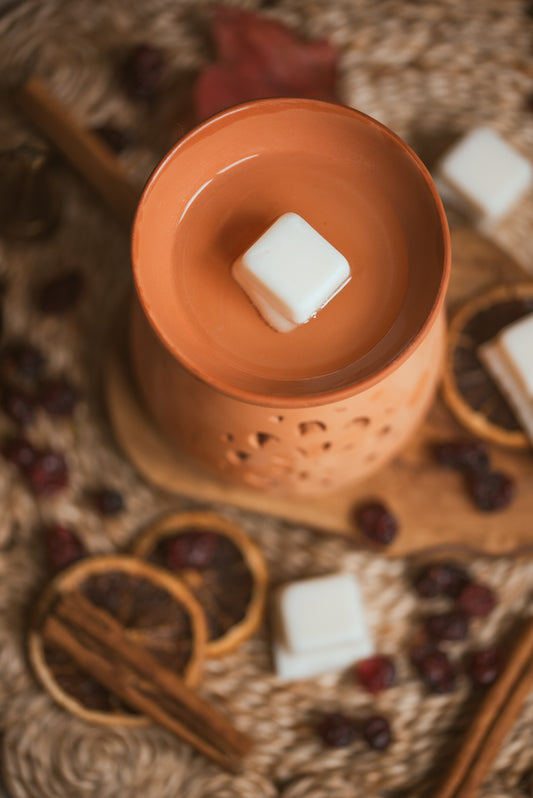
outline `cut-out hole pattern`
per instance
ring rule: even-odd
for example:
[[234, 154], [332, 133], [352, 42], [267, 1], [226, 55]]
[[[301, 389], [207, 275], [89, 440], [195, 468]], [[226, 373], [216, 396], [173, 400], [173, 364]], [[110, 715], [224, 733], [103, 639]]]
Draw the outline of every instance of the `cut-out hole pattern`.
[[370, 424], [370, 418], [365, 416], [359, 416], [361, 417], [356, 417], [354, 418], [349, 422], [349, 426], [353, 426], [366, 427]]
[[234, 441], [234, 437], [233, 434], [229, 433], [225, 433], [221, 435], [221, 438], [222, 442], [226, 443], [230, 443]]
[[234, 465], [241, 465], [248, 459], [250, 455], [246, 452], [241, 450], [232, 450], [227, 452], [226, 457], [228, 461]]
[[379, 431], [379, 435], [384, 436], [391, 432], [392, 428], [391, 425], [384, 425]]
[[275, 436], [268, 433], [262, 432], [258, 432], [252, 434], [249, 439], [252, 446], [259, 448], [264, 448], [267, 444], [278, 443], [280, 439]]
[[323, 422], [315, 420], [316, 421], [301, 422], [298, 426], [299, 431], [300, 435], [304, 436], [309, 434], [316, 433], [322, 431], [326, 431], [327, 427]]
[[322, 449], [325, 451], [329, 450], [331, 448], [332, 444], [332, 443], [328, 441], [322, 444]]
[[270, 421], [274, 423], [280, 423], [284, 420], [284, 416], [282, 415], [274, 415], [269, 417], [269, 421]]

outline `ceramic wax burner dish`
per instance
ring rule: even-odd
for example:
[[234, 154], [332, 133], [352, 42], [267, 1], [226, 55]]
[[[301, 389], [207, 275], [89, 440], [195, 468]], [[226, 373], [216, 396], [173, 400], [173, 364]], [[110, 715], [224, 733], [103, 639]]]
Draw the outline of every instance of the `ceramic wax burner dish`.
[[[133, 262], [137, 296], [131, 312], [130, 348], [134, 374], [148, 410], [166, 438], [186, 454], [223, 479], [271, 492], [302, 494], [334, 490], [377, 469], [393, 456], [421, 421], [433, 397], [441, 365], [444, 339], [443, 302], [450, 266], [450, 241], [442, 205], [426, 168], [404, 142], [378, 122], [354, 110], [313, 100], [279, 99], [250, 102], [212, 118], [181, 140], [162, 162], [147, 185], [138, 208], [133, 235]], [[288, 333], [277, 332], [266, 324], [231, 274], [231, 265], [281, 214], [297, 212], [350, 261], [352, 280], [315, 318]]]

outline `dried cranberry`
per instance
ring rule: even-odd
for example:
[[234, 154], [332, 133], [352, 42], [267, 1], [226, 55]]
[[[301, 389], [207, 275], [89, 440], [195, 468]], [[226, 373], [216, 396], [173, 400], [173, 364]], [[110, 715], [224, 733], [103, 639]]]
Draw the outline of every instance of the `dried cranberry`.
[[460, 470], [477, 471], [486, 471], [489, 466], [489, 457], [485, 446], [482, 442], [474, 440], [464, 440], [460, 439], [444, 442], [440, 442], [433, 445], [433, 454], [438, 463], [446, 467]]
[[469, 624], [467, 615], [461, 610], [451, 610], [443, 613], [427, 616], [424, 621], [425, 629], [431, 639], [438, 641], [442, 640], [447, 641], [458, 641], [463, 640], [467, 637], [469, 629]]
[[356, 513], [356, 520], [363, 533], [373, 542], [383, 546], [389, 545], [395, 539], [398, 529], [398, 523], [395, 517], [383, 503], [377, 502], [369, 502], [357, 508]]
[[464, 587], [458, 598], [458, 605], [468, 616], [475, 617], [485, 617], [493, 610], [497, 602], [495, 592], [487, 585], [473, 583]]
[[411, 653], [411, 660], [430, 692], [439, 694], [451, 692], [455, 689], [456, 681], [456, 669], [446, 653], [442, 651], [432, 644], [425, 644], [414, 649]]
[[36, 301], [37, 307], [43, 314], [50, 315], [60, 315], [70, 310], [78, 301], [81, 295], [83, 283], [82, 274], [76, 270], [72, 270], [53, 279], [47, 282], [39, 289]]
[[34, 463], [36, 452], [31, 443], [24, 438], [20, 437], [7, 437], [2, 443], [2, 453], [4, 458], [18, 467], [23, 470], [27, 469]]
[[375, 694], [394, 685], [396, 674], [396, 670], [394, 662], [389, 656], [383, 655], [376, 655], [360, 661], [355, 666], [355, 672], [357, 680], [368, 692]]
[[215, 533], [202, 530], [196, 530], [179, 534], [167, 541], [165, 548], [165, 561], [167, 566], [172, 569], [193, 568], [200, 570], [208, 568], [213, 561], [219, 542], [219, 536]]
[[118, 154], [130, 146], [132, 142], [132, 136], [128, 131], [111, 125], [104, 125], [93, 128], [91, 132], [103, 140], [105, 143], [113, 152]]
[[515, 493], [515, 484], [513, 479], [502, 472], [493, 471], [495, 472], [477, 473], [472, 472], [465, 475], [466, 485], [471, 496], [476, 505], [481, 511], [490, 512], [504, 508], [510, 504], [514, 497]]
[[15, 388], [5, 388], [2, 393], [1, 400], [1, 404], [2, 408], [8, 417], [15, 423], [23, 427], [30, 425], [34, 419], [34, 401], [30, 394], [21, 389]]
[[392, 734], [389, 722], [385, 717], [375, 715], [363, 720], [361, 724], [361, 729], [362, 735], [369, 745], [371, 747], [376, 750], [383, 750], [389, 747], [392, 741]]
[[446, 595], [456, 598], [459, 594], [465, 585], [471, 581], [468, 572], [461, 566], [453, 562], [437, 562], [424, 565], [415, 575], [413, 582], [414, 588], [421, 597], [426, 598], [431, 598], [441, 595]]
[[61, 524], [55, 524], [44, 529], [44, 540], [49, 562], [56, 571], [62, 569], [86, 555], [85, 548], [73, 530]]
[[102, 488], [91, 492], [91, 499], [96, 510], [103, 516], [114, 516], [121, 512], [124, 508], [124, 501], [121, 493], [115, 490], [107, 488]]
[[68, 485], [68, 471], [65, 459], [61, 454], [50, 450], [37, 451], [34, 460], [27, 470], [27, 478], [34, 493], [40, 496], [48, 496], [54, 494]]
[[123, 65], [123, 81], [128, 94], [135, 99], [151, 99], [156, 95], [161, 87], [165, 69], [165, 61], [161, 51], [148, 44], [139, 44], [132, 49], [127, 56]]
[[42, 353], [35, 346], [23, 341], [14, 341], [5, 345], [0, 352], [0, 378], [3, 383], [29, 389], [33, 389], [42, 376], [45, 365], [45, 359]]
[[340, 713], [333, 713], [325, 716], [321, 719], [317, 726], [317, 731], [325, 744], [329, 747], [337, 748], [346, 746], [353, 742], [356, 736], [356, 728], [354, 722]]
[[65, 377], [56, 377], [43, 380], [40, 385], [37, 394], [37, 400], [46, 412], [52, 416], [58, 417], [71, 415], [78, 400], [78, 391], [70, 381]]
[[468, 664], [468, 672], [474, 684], [478, 686], [487, 686], [493, 683], [499, 676], [503, 667], [504, 658], [501, 649], [496, 646], [490, 646], [472, 653]]

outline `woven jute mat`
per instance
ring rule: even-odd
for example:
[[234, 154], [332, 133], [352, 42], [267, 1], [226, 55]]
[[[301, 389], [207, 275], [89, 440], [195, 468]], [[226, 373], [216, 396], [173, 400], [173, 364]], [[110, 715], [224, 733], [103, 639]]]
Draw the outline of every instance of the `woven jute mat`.
[[[395, 655], [399, 673], [397, 685], [374, 699], [361, 691], [345, 673], [285, 686], [273, 676], [266, 630], [227, 657], [207, 664], [202, 690], [258, 742], [242, 776], [230, 777], [159, 728], [105, 728], [81, 722], [54, 704], [33, 679], [25, 657], [24, 639], [29, 607], [47, 577], [41, 531], [44, 524], [53, 520], [74, 526], [92, 554], [123, 550], [144, 522], [166, 509], [192, 506], [189, 500], [164, 495], [142, 481], [114, 445], [101, 398], [100, 372], [113, 315], [130, 281], [128, 236], [79, 178], [60, 162], [54, 167], [62, 201], [62, 220], [54, 235], [38, 243], [0, 243], [0, 271], [9, 281], [5, 312], [6, 337], [24, 336], [45, 351], [50, 372], [69, 374], [84, 394], [71, 420], [53, 422], [40, 413], [28, 434], [36, 445], [47, 445], [66, 453], [71, 479], [69, 488], [53, 499], [36, 501], [10, 465], [0, 463], [0, 725], [3, 749], [0, 794], [17, 798], [259, 798], [368, 798], [430, 795], [450, 750], [468, 721], [471, 703], [468, 681], [462, 676], [455, 693], [429, 696], [408, 665], [407, 646], [422, 609], [409, 584], [411, 563], [357, 551], [350, 542], [227, 508], [214, 508], [239, 521], [260, 544], [275, 582], [343, 569], [355, 573], [360, 580], [378, 650]], [[533, 20], [519, 0], [444, 0], [424, 3], [416, 0], [286, 0], [264, 3], [244, 0], [237, 4], [280, 20], [307, 37], [329, 37], [340, 50], [341, 91], [344, 101], [380, 119], [408, 140], [429, 161], [448, 140], [477, 124], [489, 123], [525, 154], [533, 158], [533, 114], [524, 107], [533, 89]], [[197, 71], [208, 59], [207, 32], [210, 5], [202, 0], [68, 0], [13, 4], [0, 18], [0, 79], [10, 83], [31, 74], [41, 78], [87, 127], [109, 123], [134, 130], [137, 140], [121, 159], [132, 178], [140, 187], [170, 141], [158, 135], [161, 118], [149, 118], [144, 109], [126, 98], [116, 78], [118, 65], [130, 45], [148, 40], [166, 52], [172, 78]], [[490, 618], [474, 627], [472, 645], [499, 639], [517, 614], [527, 614], [533, 575], [531, 558], [474, 558], [469, 565], [474, 575], [496, 588], [500, 602]], [[480, 793], [483, 798], [517, 798], [533, 794], [528, 772], [532, 765], [533, 695], [505, 743]], [[372, 752], [361, 740], [342, 750], [325, 749], [312, 728], [319, 713], [333, 710], [356, 716], [376, 711], [390, 717], [396, 741], [385, 753]], [[30, 302], [36, 284], [73, 266], [86, 278], [84, 296], [72, 315], [44, 319]], [[492, 235], [526, 266], [533, 264], [532, 209], [527, 202]], [[114, 520], [102, 521], [86, 501], [87, 490], [104, 483], [123, 492], [127, 510]], [[36, 137], [6, 101], [1, 103], [0, 136], [3, 148]], [[0, 435], [11, 430], [8, 421], [0, 415]], [[464, 649], [455, 643], [450, 653], [459, 660]]]

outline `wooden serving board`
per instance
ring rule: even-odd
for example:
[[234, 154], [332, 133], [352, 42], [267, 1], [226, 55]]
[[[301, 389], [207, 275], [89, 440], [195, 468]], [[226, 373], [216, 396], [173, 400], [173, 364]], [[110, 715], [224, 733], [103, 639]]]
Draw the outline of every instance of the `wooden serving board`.
[[[373, 497], [386, 502], [398, 517], [401, 527], [399, 535], [385, 553], [395, 556], [450, 549], [480, 552], [496, 555], [533, 549], [533, 457], [531, 453], [519, 454], [490, 448], [493, 466], [506, 471], [517, 480], [517, 496], [511, 506], [502, 511], [486, 514], [476, 509], [463, 487], [461, 475], [438, 466], [432, 459], [430, 448], [432, 441], [445, 440], [464, 433], [438, 397], [426, 421], [401, 455], [371, 478], [335, 493], [320, 497], [286, 498], [267, 495], [251, 489], [224, 484], [201, 470], [186, 459], [164, 439], [146, 413], [135, 390], [128, 368], [124, 339], [111, 350], [105, 374], [105, 388], [110, 419], [120, 446], [139, 471], [151, 482], [173, 493], [185, 495], [205, 503], [225, 503], [329, 532], [351, 535], [360, 546], [367, 545], [353, 522], [353, 511], [357, 504]], [[453, 265], [447, 304], [452, 307], [493, 284], [527, 277], [521, 268], [495, 245], [467, 228], [452, 233]]]

